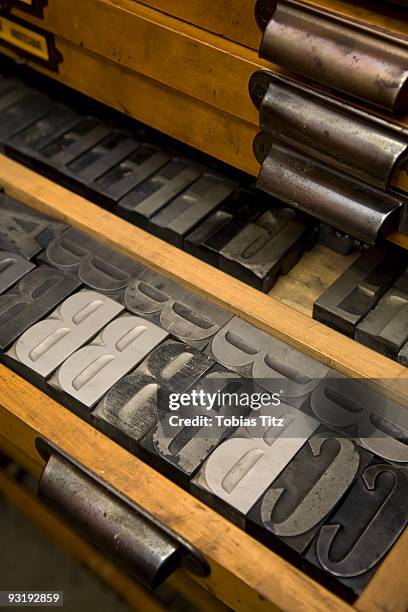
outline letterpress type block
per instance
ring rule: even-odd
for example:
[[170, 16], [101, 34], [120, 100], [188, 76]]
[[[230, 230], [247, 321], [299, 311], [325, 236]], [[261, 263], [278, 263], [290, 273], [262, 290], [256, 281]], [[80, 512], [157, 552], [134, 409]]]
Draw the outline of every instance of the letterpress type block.
[[72, 295], [61, 303], [49, 317], [36, 323], [20, 336], [4, 357], [5, 361], [14, 369], [41, 388], [45, 388], [45, 382], [51, 375], [68, 357], [98, 334], [107, 324], [124, 310], [123, 306], [105, 295], [93, 291], [83, 290]]
[[207, 217], [222, 204], [222, 203], [238, 186], [237, 182], [215, 174], [206, 173], [152, 218], [149, 223], [149, 231], [173, 244], [182, 248], [185, 237]]
[[67, 359], [52, 377], [49, 382], [49, 389], [51, 393], [85, 420], [90, 420], [90, 411], [109, 389], [124, 376], [137, 366], [152, 349], [166, 339], [167, 333], [155, 325], [139, 317], [124, 315], [109, 323], [91, 343], [78, 350]]
[[136, 280], [129, 285], [125, 292], [124, 301], [126, 308], [133, 313], [146, 318], [161, 326], [172, 335], [180, 340], [200, 349], [204, 348], [223, 325], [231, 318], [231, 314], [225, 311], [211, 302], [206, 300], [200, 296], [185, 289], [180, 285], [164, 277], [152, 270], [147, 270]]
[[376, 247], [372, 247], [363, 253], [316, 301], [313, 308], [313, 318], [322, 322], [335, 329], [353, 338], [355, 328], [377, 303], [390, 287], [405, 270], [407, 263], [404, 257], [398, 257], [387, 251]]
[[276, 208], [266, 212], [254, 222], [248, 225], [230, 242], [220, 251], [220, 269], [264, 292], [268, 292], [274, 284], [279, 274], [286, 274], [298, 260], [303, 251], [309, 246], [311, 235], [314, 231], [314, 224], [304, 216], [292, 209], [286, 208]]
[[0, 296], [0, 350], [4, 350], [29, 328], [55, 308], [61, 302], [80, 286], [80, 282], [76, 278], [44, 265], [37, 268], [28, 273], [15, 285], [8, 291]]
[[92, 421], [95, 426], [134, 453], [138, 453], [138, 442], [151, 428], [158, 421], [159, 399], [159, 391], [165, 389], [170, 393], [182, 392], [197, 382], [213, 365], [213, 361], [197, 350], [182, 343], [171, 340], [167, 340], [154, 349], [135, 370], [112, 387], [100, 402], [92, 414]]
[[187, 188], [202, 175], [205, 169], [204, 167], [181, 158], [174, 158], [165, 165], [148, 179], [133, 189], [118, 203], [117, 210], [118, 214], [140, 227], [147, 228], [148, 220], [151, 218]]
[[15, 199], [10, 197], [0, 190], [0, 249], [19, 253], [28, 259], [31, 259], [47, 246], [55, 237], [65, 230], [68, 226], [36, 211], [24, 205]]
[[336, 579], [354, 594], [358, 595], [363, 589], [372, 577], [381, 561], [391, 548], [408, 523], [408, 475], [406, 471], [386, 463], [380, 463], [375, 459], [369, 466], [364, 469], [348, 492], [337, 510], [324, 523], [306, 555], [306, 560]]
[[35, 265], [20, 255], [11, 252], [1, 251], [0, 249], [0, 295], [9, 289], [24, 276], [33, 269], [35, 268]]

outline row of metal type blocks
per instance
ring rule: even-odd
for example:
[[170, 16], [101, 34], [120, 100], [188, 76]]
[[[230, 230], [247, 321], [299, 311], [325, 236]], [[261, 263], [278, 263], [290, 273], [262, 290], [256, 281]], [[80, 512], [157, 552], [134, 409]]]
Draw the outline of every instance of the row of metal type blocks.
[[13, 248], [0, 254], [0, 360], [55, 399], [272, 548], [350, 599], [363, 589], [408, 523], [408, 450], [402, 440], [408, 433], [407, 410], [375, 393], [367, 386], [345, 378], [322, 364], [139, 263], [111, 249], [78, 230], [41, 215], [8, 198], [0, 209], [13, 211], [17, 230], [10, 233], [8, 221], [0, 223], [0, 239]]
[[403, 251], [390, 249], [386, 250], [372, 246], [362, 254], [321, 296], [314, 304], [312, 317], [324, 323], [404, 365], [408, 365], [408, 260]]
[[14, 79], [2, 79], [0, 83], [0, 140], [8, 154], [57, 179], [75, 190], [150, 232], [214, 265], [265, 292], [270, 290], [279, 274], [286, 274], [296, 262], [305, 248], [312, 245], [316, 234], [316, 223], [311, 219], [248, 187], [240, 186], [239, 182], [215, 171], [210, 167], [179, 156], [172, 151], [141, 140], [143, 134], [131, 134], [94, 117], [85, 116]]

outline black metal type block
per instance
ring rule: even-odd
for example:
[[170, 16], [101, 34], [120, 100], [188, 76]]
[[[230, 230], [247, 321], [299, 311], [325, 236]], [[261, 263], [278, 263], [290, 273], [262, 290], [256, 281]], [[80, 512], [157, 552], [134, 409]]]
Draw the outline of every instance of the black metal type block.
[[232, 394], [251, 393], [254, 387], [253, 383], [216, 364], [184, 394], [175, 394], [170, 389], [165, 389], [158, 406], [158, 421], [140, 442], [140, 456], [149, 464], [184, 488], [188, 488], [191, 479], [211, 452], [239, 426], [239, 417], [244, 417], [249, 411], [249, 406], [242, 407], [233, 395], [232, 400], [224, 401], [223, 394]]
[[73, 294], [62, 302], [48, 317], [36, 323], [23, 333], [3, 356], [4, 362], [21, 375], [43, 390], [47, 390], [46, 381], [63, 363], [73, 353], [91, 340], [112, 320], [124, 311], [124, 307], [109, 297], [98, 292], [87, 290], [83, 290]]
[[385, 294], [377, 304], [356, 327], [354, 337], [358, 341], [391, 358], [396, 359], [400, 351], [408, 339], [408, 271], [406, 271]]
[[47, 160], [42, 153], [42, 149], [47, 146], [53, 141], [66, 133], [76, 125], [82, 121], [83, 117], [70, 108], [62, 104], [58, 104], [48, 113], [29, 125], [18, 131], [7, 140], [5, 147], [6, 154], [38, 171], [43, 171], [48, 169], [49, 165]]
[[319, 428], [319, 422], [284, 402], [277, 405], [271, 397], [269, 405], [263, 404], [259, 410], [253, 410], [239, 428], [213, 451], [191, 482], [191, 492], [196, 496], [239, 526], [245, 528], [248, 513], [269, 487], [292, 460], [314, 432]]
[[219, 253], [243, 228], [247, 224], [253, 221], [263, 213], [270, 204], [271, 198], [253, 189], [239, 188], [225, 201], [220, 209], [215, 211], [206, 219], [191, 233], [184, 239], [184, 250], [215, 267], [219, 267]]
[[319, 230], [318, 242], [333, 251], [343, 255], [348, 255], [353, 253], [361, 246], [361, 242], [353, 237], [343, 233], [336, 229], [324, 223], [320, 223]]
[[381, 459], [401, 467], [408, 468], [408, 412], [406, 408], [387, 397], [361, 380], [348, 378], [335, 371], [331, 370], [314, 389], [310, 397], [310, 403], [304, 405], [305, 411], [311, 416], [318, 419], [325, 426], [335, 430], [343, 437], [352, 437], [361, 446]]
[[348, 492], [335, 512], [326, 520], [305, 556], [305, 560], [319, 569], [318, 576], [323, 581], [329, 576], [336, 580], [354, 595], [359, 595], [377, 570], [381, 561], [394, 544], [405, 528], [408, 522], [408, 475], [407, 471], [374, 459], [369, 466], [364, 469]]
[[165, 165], [148, 179], [141, 183], [120, 200], [115, 211], [122, 217], [142, 228], [146, 228], [150, 219], [187, 188], [203, 174], [205, 167], [185, 159], [174, 157]]
[[375, 247], [371, 247], [362, 254], [316, 301], [313, 307], [313, 318], [353, 338], [355, 328], [370, 311], [404, 271], [407, 265], [407, 259], [402, 255], [397, 255], [387, 250]]
[[0, 121], [0, 142], [5, 143], [12, 135], [30, 125], [49, 112], [56, 106], [56, 102], [52, 100], [47, 96], [39, 92], [32, 90], [28, 90], [27, 94], [19, 98], [12, 104], [1, 110]]
[[250, 511], [247, 517], [247, 531], [266, 545], [289, 556], [304, 553], [327, 516], [333, 511], [360, 473], [372, 461], [373, 455], [359, 448], [352, 439], [337, 434], [327, 429], [319, 428], [301, 449]]
[[150, 352], [169, 336], [166, 332], [147, 320], [126, 313], [112, 321], [88, 344], [78, 350], [65, 360], [61, 366], [48, 381], [48, 393], [66, 406], [86, 421], [91, 422], [91, 411], [107, 392], [122, 378], [139, 365]]
[[150, 232], [177, 246], [182, 249], [185, 237], [190, 233], [224, 202], [239, 185], [237, 182], [216, 174], [206, 172], [185, 191], [173, 200], [159, 212], [149, 220], [148, 228]]
[[195, 293], [189, 291], [180, 285], [152, 270], [147, 270], [127, 287], [124, 297], [124, 302], [127, 309], [133, 313], [143, 317], [159, 325], [173, 336], [186, 343], [199, 349], [203, 349], [224, 324], [231, 318], [231, 314]]
[[8, 252], [0, 250], [0, 295], [9, 289], [29, 272], [35, 268], [34, 264], [20, 255], [12, 252]]
[[78, 288], [81, 284], [77, 279], [61, 271], [53, 269], [45, 265], [41, 265], [27, 274], [15, 285], [8, 291], [0, 295], [0, 350], [3, 351], [28, 329], [51, 311], [61, 302]]
[[139, 441], [155, 424], [158, 419], [159, 404], [161, 391], [165, 389], [170, 393], [180, 393], [195, 384], [214, 364], [212, 360], [197, 350], [183, 343], [172, 340], [166, 340], [151, 352], [145, 359], [132, 373], [115, 384], [102, 399], [92, 414], [92, 424], [133, 453], [138, 454]]
[[310, 248], [312, 237], [316, 235], [316, 224], [300, 213], [288, 208], [275, 208], [267, 211], [254, 222], [249, 224], [220, 251], [220, 269], [250, 285], [264, 292], [268, 292], [277, 280], [278, 275], [287, 273], [295, 264], [305, 249]]
[[126, 287], [146, 269], [142, 264], [112, 249], [86, 234], [74, 228], [70, 228], [50, 243], [40, 259], [51, 266], [73, 274], [85, 285], [94, 290], [106, 293], [111, 293], [116, 298], [123, 293]]
[[66, 224], [42, 214], [14, 199], [10, 197], [0, 190], [0, 249], [6, 251], [16, 252], [28, 259], [32, 258], [42, 251], [54, 238], [68, 228]]
[[283, 401], [291, 405], [301, 408], [308, 399], [312, 391], [320, 381], [329, 371], [329, 367], [324, 365], [287, 344], [275, 338], [237, 317], [233, 317], [215, 334], [206, 350], [212, 359], [227, 368], [237, 372], [244, 376], [254, 378], [258, 385], [271, 393], [277, 393]]

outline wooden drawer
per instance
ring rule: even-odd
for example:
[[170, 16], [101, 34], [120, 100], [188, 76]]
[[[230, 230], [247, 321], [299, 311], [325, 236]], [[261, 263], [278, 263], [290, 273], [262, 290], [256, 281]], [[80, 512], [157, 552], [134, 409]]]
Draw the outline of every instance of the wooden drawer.
[[[276, 75], [283, 72], [281, 68], [258, 58], [260, 32], [254, 20], [255, 3], [221, 2], [208, 11], [206, 3], [196, 1], [183, 8], [182, 3], [171, 3], [171, 15], [166, 14], [163, 2], [151, 3], [154, 7], [130, 0], [83, 0], [73, 16], [68, 0], [52, 0], [45, 9], [43, 20], [14, 9], [17, 16], [55, 35], [55, 45], [63, 58], [57, 73], [28, 60], [29, 65], [143, 122], [253, 175], [258, 175], [259, 165], [252, 151], [252, 142], [259, 129], [259, 115], [250, 98], [248, 90], [249, 79], [256, 70], [270, 68]], [[391, 17], [396, 8], [377, 11], [360, 8], [355, 16], [365, 22], [379, 25], [393, 32], [407, 35], [407, 26], [397, 17]], [[329, 7], [340, 15], [354, 12], [356, 7], [345, 2], [316, 0], [315, 4]], [[372, 112], [395, 124], [408, 127], [407, 116], [392, 115], [377, 110]], [[400, 169], [392, 179], [393, 185], [408, 191], [408, 174]], [[224, 23], [227, 30], [239, 34], [235, 38], [216, 25]], [[13, 50], [5, 49], [5, 53], [15, 57]], [[210, 23], [201, 23], [205, 13]], [[253, 42], [240, 40], [240, 34]]]
[[[193, 578], [235, 610], [339, 610], [357, 610], [371, 612], [405, 612], [408, 602], [403, 561], [408, 551], [408, 531], [402, 535], [360, 597], [352, 607], [294, 567], [107, 438], [4, 366], [0, 366], [0, 429], [2, 436], [36, 464], [39, 459], [34, 443], [38, 435], [48, 439], [104, 481], [141, 506], [201, 550], [211, 566], [211, 574], [205, 579]], [[8, 192], [34, 208], [66, 221], [201, 294], [262, 329], [348, 375], [376, 380], [386, 394], [406, 404], [408, 399], [407, 369], [311, 319], [302, 303], [293, 308], [279, 300], [289, 301], [282, 286], [278, 292], [279, 298], [262, 294], [119, 219], [10, 160], [0, 156], [0, 183]], [[300, 262], [304, 267], [300, 277], [307, 275], [307, 264]]]

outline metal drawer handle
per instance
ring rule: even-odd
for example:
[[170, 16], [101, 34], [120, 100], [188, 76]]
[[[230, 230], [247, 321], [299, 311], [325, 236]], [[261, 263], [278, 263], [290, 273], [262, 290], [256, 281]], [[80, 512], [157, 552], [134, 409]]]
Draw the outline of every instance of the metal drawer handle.
[[156, 588], [177, 569], [182, 566], [198, 577], [204, 577], [210, 574], [210, 567], [199, 551], [147, 512], [123, 496], [62, 451], [46, 440], [37, 438], [36, 445], [38, 452], [47, 462], [40, 479], [38, 487], [38, 495], [41, 501], [51, 508], [84, 537], [131, 575], [149, 588]]
[[362, 100], [392, 111], [398, 111], [406, 108], [408, 101], [408, 42], [401, 36], [384, 31], [356, 20], [307, 3], [302, 0], [258, 0], [256, 7], [256, 20], [264, 32], [259, 54], [264, 58], [284, 67], [292, 72]]

